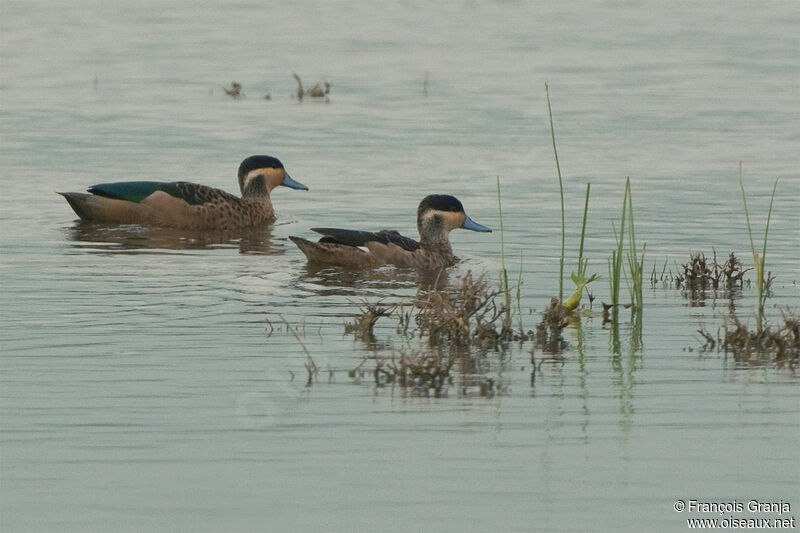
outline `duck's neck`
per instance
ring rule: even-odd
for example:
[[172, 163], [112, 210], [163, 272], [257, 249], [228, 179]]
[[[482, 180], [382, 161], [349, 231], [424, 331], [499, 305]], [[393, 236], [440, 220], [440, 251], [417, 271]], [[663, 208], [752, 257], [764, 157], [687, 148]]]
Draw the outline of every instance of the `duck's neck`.
[[448, 233], [441, 224], [430, 224], [426, 225], [420, 224], [418, 227], [420, 235], [420, 246], [425, 250], [448, 257], [453, 255]]
[[448, 240], [431, 243], [421, 242], [421, 248], [425, 251], [434, 256], [442, 258], [445, 263], [450, 263], [454, 258], [452, 248]]

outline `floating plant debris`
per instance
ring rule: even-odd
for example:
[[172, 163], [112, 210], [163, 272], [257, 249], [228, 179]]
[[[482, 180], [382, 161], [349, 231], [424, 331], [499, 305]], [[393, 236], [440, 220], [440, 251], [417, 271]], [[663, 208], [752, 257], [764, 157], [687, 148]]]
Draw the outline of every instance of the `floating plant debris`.
[[291, 73], [298, 85], [296, 92], [297, 99], [302, 102], [305, 97], [308, 97], [316, 99], [323, 99], [327, 103], [330, 101], [328, 95], [330, 92], [331, 84], [326, 80], [319, 81], [314, 85], [308, 89], [304, 89], [301, 79], [296, 73]]
[[237, 100], [245, 97], [245, 95], [242, 91], [242, 85], [236, 81], [232, 81], [230, 88], [223, 88], [226, 94], [232, 98]]

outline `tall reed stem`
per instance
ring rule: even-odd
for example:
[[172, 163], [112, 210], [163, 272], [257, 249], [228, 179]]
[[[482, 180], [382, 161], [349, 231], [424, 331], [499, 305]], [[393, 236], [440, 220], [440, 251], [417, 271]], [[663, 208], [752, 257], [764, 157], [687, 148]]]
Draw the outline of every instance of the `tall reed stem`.
[[561, 241], [560, 271], [559, 276], [559, 300], [563, 302], [563, 277], [565, 249], [565, 216], [564, 197], [563, 184], [557, 152], [552, 114], [549, 93], [549, 84], [545, 82], [546, 97], [550, 124], [551, 134], [560, 189], [561, 211], [561, 232], [562, 236]]
[[587, 183], [584, 209], [583, 213], [582, 226], [579, 249], [578, 266], [578, 277], [581, 278], [585, 275], [586, 265], [583, 259], [583, 255], [584, 243], [587, 219], [591, 183]]
[[767, 291], [765, 273], [765, 263], [767, 247], [769, 227], [776, 189], [778, 183], [778, 179], [776, 179], [772, 190], [768, 214], [766, 222], [762, 251], [760, 255], [756, 250], [754, 243], [744, 187], [743, 185], [742, 162], [739, 161], [738, 169], [740, 189], [741, 191], [747, 227], [756, 274], [756, 292], [757, 306], [756, 317], [757, 333], [761, 334], [763, 326], [764, 310], [767, 295]]
[[630, 181], [628, 176], [626, 185], [628, 202], [629, 236], [628, 267], [629, 265], [630, 279], [631, 287], [630, 287], [632, 310], [632, 315], [641, 314], [643, 306], [642, 298], [643, 268], [644, 258], [646, 247], [646, 242], [643, 248], [641, 258], [639, 258], [636, 245], [634, 221], [634, 214], [632, 200], [632, 192], [630, 188]]
[[620, 222], [620, 231], [619, 236], [615, 235], [617, 242], [617, 249], [612, 251], [612, 256], [609, 265], [609, 273], [611, 288], [611, 300], [613, 320], [616, 325], [618, 319], [618, 309], [623, 246], [624, 240], [626, 216], [630, 189], [629, 177], [627, 178], [622, 207], [622, 214]]
[[497, 176], [497, 190], [498, 206], [500, 221], [501, 251], [501, 259], [502, 277], [505, 300], [506, 305], [505, 309], [504, 328], [505, 332], [510, 331], [511, 323], [511, 304], [507, 270], [505, 264], [504, 241], [504, 229], [502, 207], [499, 176]]

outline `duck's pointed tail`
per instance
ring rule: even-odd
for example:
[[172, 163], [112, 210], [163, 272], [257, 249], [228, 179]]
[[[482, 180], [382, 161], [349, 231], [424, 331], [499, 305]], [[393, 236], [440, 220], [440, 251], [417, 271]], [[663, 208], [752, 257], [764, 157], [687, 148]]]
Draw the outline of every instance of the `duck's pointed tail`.
[[120, 223], [141, 223], [146, 220], [152, 209], [148, 206], [128, 201], [108, 198], [92, 194], [72, 192], [57, 192], [65, 198], [74, 211], [81, 219], [90, 221]]
[[380, 264], [373, 255], [359, 248], [352, 246], [328, 242], [313, 242], [299, 237], [291, 236], [288, 238], [293, 241], [305, 255], [310, 263], [340, 266], [351, 268], [369, 268], [377, 266]]
[[92, 220], [91, 210], [87, 204], [87, 199], [93, 195], [84, 193], [68, 192], [58, 192], [58, 194], [62, 195], [67, 201], [76, 214], [83, 220]]
[[289, 239], [296, 244], [298, 248], [302, 251], [309, 261], [315, 261], [317, 257], [319, 257], [321, 250], [317, 243], [299, 237], [293, 236], [289, 236]]

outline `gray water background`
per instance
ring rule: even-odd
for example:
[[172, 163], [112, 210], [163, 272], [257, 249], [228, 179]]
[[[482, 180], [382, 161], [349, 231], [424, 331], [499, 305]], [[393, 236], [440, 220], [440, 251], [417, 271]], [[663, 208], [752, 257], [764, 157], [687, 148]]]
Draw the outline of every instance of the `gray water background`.
[[[750, 258], [737, 180], [737, 161], [742, 160], [754, 226], [761, 233], [773, 182], [780, 177], [771, 224], [767, 268], [778, 275], [767, 312], [772, 321], [800, 301], [800, 184], [799, 163], [800, 10], [795, 2], [347, 2], [3, 2], [0, 8], [0, 159], [1, 179], [0, 529], [4, 531], [672, 531], [685, 529], [686, 514], [673, 511], [675, 499], [791, 501], [793, 515], [800, 504], [800, 390], [796, 371], [767, 365], [741, 365], [717, 353], [700, 353], [699, 326], [715, 332], [727, 316], [727, 298], [692, 305], [678, 290], [646, 285], [642, 350], [624, 344], [621, 355], [610, 354], [608, 330], [597, 316], [585, 319], [581, 331], [568, 330], [565, 364], [546, 364], [531, 384], [530, 346], [515, 349], [486, 374], [502, 385], [502, 393], [489, 398], [454, 386], [444, 399], [410, 397], [397, 388], [352, 383], [346, 372], [375, 351], [342, 329], [363, 300], [407, 301], [418, 291], [415, 275], [388, 269], [360, 274], [310, 270], [288, 235], [311, 237], [310, 227], [394, 228], [413, 236], [416, 205], [428, 193], [456, 194], [472, 218], [498, 230], [496, 176], [503, 187], [505, 258], [514, 280], [521, 268], [524, 325], [531, 329], [558, 286], [559, 198], [543, 86], [549, 80], [567, 203], [568, 272], [574, 269], [585, 183], [593, 183], [585, 254], [603, 278], [592, 286], [599, 300], [608, 300], [606, 269], [626, 176], [631, 176], [639, 242], [647, 242], [647, 267], [677, 269], [693, 249]], [[275, 190], [279, 222], [266, 230], [236, 237], [81, 224], [56, 191], [81, 191], [93, 183], [134, 179], [186, 179], [236, 192], [235, 172], [240, 159], [256, 153], [275, 154], [310, 191]], [[470, 270], [496, 278], [501, 265], [500, 235], [455, 231], [451, 242], [464, 261], [450, 271], [452, 280]], [[295, 100], [293, 70], [309, 85], [324, 77], [333, 84], [328, 104]], [[317, 385], [304, 388], [306, 354], [279, 317], [293, 325], [323, 372]], [[376, 327], [382, 356], [403, 348], [389, 319]], [[752, 323], [753, 292], [747, 288], [735, 301], [741, 316]], [[247, 98], [233, 102], [221, 88], [240, 81]]]

